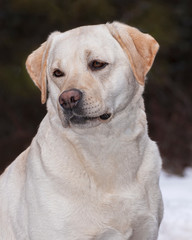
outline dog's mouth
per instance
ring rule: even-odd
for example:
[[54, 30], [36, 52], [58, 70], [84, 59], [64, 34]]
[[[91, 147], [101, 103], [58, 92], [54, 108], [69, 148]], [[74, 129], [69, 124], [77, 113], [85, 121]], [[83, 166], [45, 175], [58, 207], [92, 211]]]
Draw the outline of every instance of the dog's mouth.
[[69, 119], [69, 121], [73, 124], [84, 124], [89, 121], [94, 121], [98, 120], [102, 121], [106, 121], [110, 119], [112, 114], [110, 113], [105, 113], [97, 117], [92, 117], [82, 116], [72, 115]]

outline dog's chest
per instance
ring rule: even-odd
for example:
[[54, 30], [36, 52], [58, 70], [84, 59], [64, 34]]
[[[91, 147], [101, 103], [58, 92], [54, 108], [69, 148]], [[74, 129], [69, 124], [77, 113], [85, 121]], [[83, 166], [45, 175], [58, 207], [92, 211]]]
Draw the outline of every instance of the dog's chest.
[[42, 191], [38, 194], [38, 198], [33, 201], [34, 193], [33, 189], [30, 189], [32, 195], [30, 197], [32, 202], [29, 207], [29, 211], [30, 233], [31, 239], [39, 240], [44, 239], [54, 239], [63, 240], [63, 236], [65, 236], [65, 240], [72, 240], [76, 239], [81, 240], [90, 240], [94, 236], [108, 228], [114, 228], [121, 232], [126, 232], [130, 225], [133, 214], [133, 210], [130, 209], [130, 205], [132, 206], [134, 201], [128, 197], [128, 193], [121, 192], [113, 193], [108, 193], [101, 191], [94, 185], [84, 188], [73, 188], [74, 186], [69, 183], [65, 186], [61, 184], [57, 186], [57, 190], [54, 185], [52, 189], [50, 189], [51, 184], [47, 185], [48, 181], [44, 184], [40, 185]]
[[[33, 231], [33, 239], [51, 239], [50, 236], [56, 237], [60, 240], [64, 235], [66, 240], [79, 239], [87, 240], [92, 238], [91, 237], [109, 228], [113, 228], [123, 233], [127, 232], [132, 224], [132, 221], [135, 217], [135, 213], [138, 206], [139, 198], [134, 196], [134, 191], [132, 191], [132, 195], [130, 196], [128, 191], [122, 191], [111, 193], [107, 193], [101, 192], [95, 188], [90, 191], [87, 188], [87, 191], [77, 192], [71, 195], [66, 193], [65, 196], [58, 195], [53, 192], [44, 193], [44, 200], [42, 197], [39, 207], [33, 208], [31, 214], [33, 224], [31, 224]], [[78, 234], [79, 238], [73, 238]]]
[[[139, 164], [135, 159], [139, 159], [139, 153], [135, 150], [136, 146], [133, 142], [131, 146], [124, 138], [117, 141], [105, 142], [94, 147], [88, 141], [82, 145], [73, 141], [75, 147], [69, 142], [63, 142], [61, 147], [53, 141], [48, 148], [45, 143], [41, 148], [41, 157], [47, 161], [42, 165], [33, 165], [34, 171], [39, 177], [32, 177], [34, 186], [29, 186], [29, 197], [34, 196], [38, 185], [39, 191], [31, 206], [29, 211], [32, 239], [63, 239], [64, 235], [66, 240], [79, 239], [87, 240], [99, 232], [101, 232], [107, 228], [113, 228], [125, 233], [132, 223], [138, 208], [143, 205], [143, 196], [138, 196], [138, 184], [133, 184], [129, 185], [133, 180]], [[79, 238], [74, 238], [78, 234]]]

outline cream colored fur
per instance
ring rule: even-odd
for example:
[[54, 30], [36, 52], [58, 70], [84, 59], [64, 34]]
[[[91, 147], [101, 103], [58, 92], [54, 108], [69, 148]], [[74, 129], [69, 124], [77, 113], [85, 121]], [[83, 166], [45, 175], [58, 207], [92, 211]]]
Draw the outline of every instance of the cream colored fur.
[[[0, 178], [0, 240], [156, 240], [162, 216], [162, 203], [159, 185], [159, 175], [161, 167], [161, 160], [157, 146], [148, 136], [147, 124], [142, 95], [145, 76], [152, 64], [158, 48], [157, 42], [150, 36], [142, 33], [136, 29], [116, 22], [111, 24], [81, 27], [64, 33], [54, 32], [43, 45], [29, 56], [26, 65], [29, 73], [35, 83], [41, 90], [43, 103], [47, 100], [47, 114], [41, 123], [37, 133], [28, 149], [21, 154], [6, 170]], [[58, 98], [62, 92], [74, 88], [83, 91], [83, 102], [82, 107], [84, 116], [89, 117], [84, 124], [73, 124], [67, 118], [58, 102]], [[89, 67], [89, 63], [95, 59], [109, 63], [105, 68], [93, 72]], [[59, 78], [54, 77], [53, 72], [56, 68], [63, 71], [65, 75]], [[110, 113], [111, 117], [106, 120], [101, 120], [100, 116], [105, 113]], [[48, 97], [46, 94], [48, 87]]]

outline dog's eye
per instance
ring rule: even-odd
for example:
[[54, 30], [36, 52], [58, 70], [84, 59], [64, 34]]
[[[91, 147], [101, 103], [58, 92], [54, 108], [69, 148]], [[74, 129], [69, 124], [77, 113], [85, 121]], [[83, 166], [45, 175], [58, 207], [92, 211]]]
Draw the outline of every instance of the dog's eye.
[[59, 69], [55, 69], [53, 73], [53, 76], [56, 77], [60, 77], [64, 76], [64, 72], [60, 71]]
[[108, 64], [108, 63], [96, 60], [92, 61], [89, 65], [90, 69], [91, 67], [91, 70], [95, 71], [93, 70], [99, 70], [105, 68]]

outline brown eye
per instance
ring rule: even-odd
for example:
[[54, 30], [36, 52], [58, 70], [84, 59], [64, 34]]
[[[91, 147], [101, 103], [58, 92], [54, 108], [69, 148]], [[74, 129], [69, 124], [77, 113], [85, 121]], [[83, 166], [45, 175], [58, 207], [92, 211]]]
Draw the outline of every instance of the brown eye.
[[94, 71], [95, 70], [99, 70], [105, 68], [108, 64], [108, 63], [96, 60], [92, 61], [89, 65], [92, 71], [93, 70]]
[[56, 69], [55, 71], [54, 69], [53, 76], [56, 77], [60, 77], [64, 76], [64, 72], [63, 72], [58, 69]]

